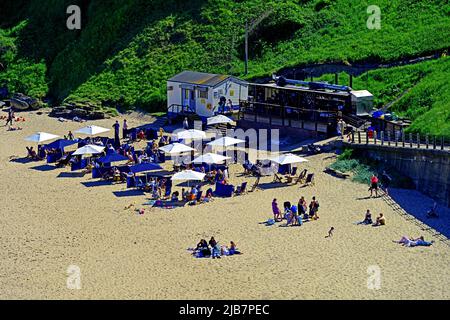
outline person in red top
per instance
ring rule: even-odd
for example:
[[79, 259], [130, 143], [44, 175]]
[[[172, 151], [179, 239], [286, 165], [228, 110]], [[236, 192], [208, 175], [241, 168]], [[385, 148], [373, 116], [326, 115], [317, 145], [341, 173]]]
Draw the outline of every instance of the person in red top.
[[371, 193], [370, 196], [371, 198], [373, 195], [373, 191], [375, 191], [375, 196], [378, 197], [378, 178], [374, 173], [371, 178], [371, 185], [370, 189], [369, 189]]

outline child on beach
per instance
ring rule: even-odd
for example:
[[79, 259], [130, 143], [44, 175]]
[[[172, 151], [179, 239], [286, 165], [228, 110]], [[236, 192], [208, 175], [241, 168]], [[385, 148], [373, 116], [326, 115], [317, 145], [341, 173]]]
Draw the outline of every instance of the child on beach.
[[328, 236], [325, 238], [331, 238], [333, 235], [335, 229], [333, 228], [335, 227], [331, 227], [329, 231], [328, 232]]

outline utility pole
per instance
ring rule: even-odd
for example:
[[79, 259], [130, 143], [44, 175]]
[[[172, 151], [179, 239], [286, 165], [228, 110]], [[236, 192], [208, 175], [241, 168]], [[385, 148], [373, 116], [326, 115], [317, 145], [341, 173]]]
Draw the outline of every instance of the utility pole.
[[249, 51], [249, 47], [248, 49], [249, 43], [249, 33], [248, 22], [246, 22], [245, 29], [245, 75], [248, 75], [248, 69]]

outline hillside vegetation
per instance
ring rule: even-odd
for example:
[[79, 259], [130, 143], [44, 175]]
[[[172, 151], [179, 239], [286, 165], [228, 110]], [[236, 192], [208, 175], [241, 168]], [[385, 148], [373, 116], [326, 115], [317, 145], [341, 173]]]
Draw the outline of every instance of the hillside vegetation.
[[[0, 2], [0, 61], [5, 68], [0, 74], [0, 82], [6, 83], [11, 91], [20, 91], [41, 97], [47, 94], [56, 103], [64, 100], [86, 101], [105, 106], [139, 107], [152, 111], [162, 110], [165, 105], [165, 80], [184, 69], [231, 74], [243, 77], [244, 66], [243, 61], [245, 23], [265, 16], [250, 37], [250, 73], [246, 78], [265, 76], [284, 68], [312, 63], [335, 62], [383, 62], [418, 56], [450, 48], [450, 0], [372, 0], [368, 1], [338, 0], [193, 0], [189, 1], [175, 0], [69, 0], [8, 0]], [[432, 72], [418, 84], [405, 100], [396, 106], [399, 110], [416, 118], [414, 128], [420, 130], [427, 125], [429, 111], [439, 114], [448, 106], [448, 96], [433, 81], [442, 82], [449, 63], [444, 60], [441, 72]], [[403, 88], [416, 80], [396, 76], [393, 70], [392, 79], [383, 79], [389, 74], [381, 70], [379, 81], [371, 81], [378, 101], [389, 101], [384, 92], [393, 90], [380, 88], [385, 84]], [[66, 29], [66, 7], [75, 3], [82, 8], [82, 28], [79, 32]], [[368, 30], [366, 23], [368, 17], [367, 8], [371, 4], [381, 8], [381, 30]], [[432, 91], [437, 94], [431, 99], [421, 96]], [[418, 105], [410, 110], [407, 104]], [[362, 79], [356, 86], [365, 84]]]

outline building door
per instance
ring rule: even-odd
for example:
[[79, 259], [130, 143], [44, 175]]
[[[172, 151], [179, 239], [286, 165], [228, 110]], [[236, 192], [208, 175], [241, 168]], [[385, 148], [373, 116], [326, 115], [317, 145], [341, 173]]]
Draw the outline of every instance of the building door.
[[196, 110], [195, 90], [187, 89], [182, 89], [182, 95], [183, 107], [188, 107], [191, 111], [195, 112]]

